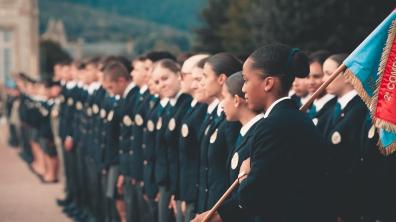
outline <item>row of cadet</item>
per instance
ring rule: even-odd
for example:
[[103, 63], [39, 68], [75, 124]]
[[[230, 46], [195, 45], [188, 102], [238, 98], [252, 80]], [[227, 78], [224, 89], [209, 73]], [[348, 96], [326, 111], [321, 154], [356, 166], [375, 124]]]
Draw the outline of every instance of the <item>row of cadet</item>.
[[[58, 168], [62, 168], [65, 176], [65, 198], [57, 201], [65, 213], [76, 221], [181, 222], [193, 220], [199, 221], [238, 177], [243, 163], [249, 163], [254, 148], [259, 123], [269, 115], [270, 108], [257, 108], [256, 101], [248, 96], [248, 82], [258, 91], [277, 83], [261, 80], [276, 75], [282, 89], [290, 93], [284, 97], [300, 108], [347, 56], [343, 54], [330, 55], [327, 51], [312, 52], [307, 56], [302, 52], [283, 45], [271, 45], [258, 49], [243, 62], [229, 53], [219, 53], [214, 55], [196, 54], [179, 61], [169, 52], [151, 52], [130, 61], [122, 57], [92, 58], [78, 62], [64, 61], [57, 63], [54, 68], [54, 79], [37, 82], [23, 73], [16, 77], [16, 89], [8, 91], [8, 116], [12, 141], [21, 147], [21, 155], [45, 184], [58, 181]], [[256, 213], [236, 213], [245, 208], [240, 203], [236, 209], [227, 202], [239, 197], [238, 191], [234, 191], [228, 201], [220, 207], [212, 221], [300, 221], [297, 216], [291, 220], [287, 216], [287, 209], [304, 212], [304, 195], [310, 195], [303, 185], [317, 191], [317, 202], [313, 205], [322, 207], [320, 221], [396, 221], [395, 212], [390, 209], [396, 196], [395, 157], [382, 155], [378, 146], [378, 133], [371, 120], [368, 110], [352, 86], [344, 76], [340, 75], [327, 87], [326, 91], [316, 99], [305, 113], [312, 121], [305, 123], [317, 127], [311, 135], [302, 134], [305, 128], [291, 132], [281, 127], [272, 129], [277, 138], [286, 142], [297, 139], [312, 140], [320, 138], [323, 143], [315, 149], [323, 152], [305, 153], [298, 143], [289, 148], [297, 151], [284, 156], [290, 162], [267, 169], [275, 181], [281, 177], [276, 172], [284, 176], [295, 173], [272, 188], [273, 196], [263, 196], [252, 191], [256, 205], [270, 217], [261, 216]], [[318, 177], [307, 178], [293, 159], [299, 149], [308, 163], [314, 163], [308, 169], [320, 172]], [[306, 64], [306, 75], [289, 74], [303, 67], [293, 67], [292, 62]], [[290, 116], [282, 119], [292, 129], [294, 119]], [[261, 71], [262, 78], [247, 76], [249, 72]], [[272, 201], [275, 207], [268, 212], [265, 198]], [[283, 194], [279, 196], [276, 189], [282, 189]], [[259, 102], [269, 100], [265, 96]], [[277, 155], [270, 152], [261, 155]], [[302, 203], [294, 200], [302, 197]]]

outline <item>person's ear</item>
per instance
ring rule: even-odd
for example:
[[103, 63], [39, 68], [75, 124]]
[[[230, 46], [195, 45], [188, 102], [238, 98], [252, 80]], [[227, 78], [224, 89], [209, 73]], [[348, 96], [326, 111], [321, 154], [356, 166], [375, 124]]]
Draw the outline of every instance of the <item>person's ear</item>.
[[216, 79], [218, 79], [218, 83], [221, 85], [223, 85], [225, 82], [227, 78], [228, 77], [224, 74], [220, 74], [218, 78]]
[[264, 87], [264, 91], [268, 92], [272, 90], [274, 86], [276, 81], [275, 78], [274, 78], [270, 76], [266, 78], [263, 81]]
[[242, 101], [240, 100], [242, 100], [238, 95], [234, 95], [234, 99], [233, 97], [234, 102], [234, 106], [235, 108], [239, 107]]

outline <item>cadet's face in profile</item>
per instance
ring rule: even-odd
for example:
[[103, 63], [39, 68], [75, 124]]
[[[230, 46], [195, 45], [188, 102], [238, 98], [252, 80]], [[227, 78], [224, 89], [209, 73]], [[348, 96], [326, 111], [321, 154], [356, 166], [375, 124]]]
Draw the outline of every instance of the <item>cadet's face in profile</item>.
[[[346, 83], [345, 79], [343, 75], [340, 75], [335, 79], [327, 86], [326, 90], [329, 94], [333, 94], [338, 96], [342, 94], [343, 89], [346, 87]], [[339, 64], [335, 61], [331, 59], [328, 59], [324, 62], [323, 67], [324, 77], [323, 81], [326, 81], [337, 68], [338, 68]]]
[[294, 83], [293, 81], [292, 87], [296, 95], [300, 97], [305, 97], [307, 94], [308, 93], [307, 80], [306, 78], [295, 78]]
[[222, 90], [222, 96], [221, 105], [223, 108], [225, 114], [228, 121], [234, 121], [238, 120], [237, 115], [238, 110], [237, 109], [237, 105], [235, 101], [235, 96], [231, 95], [229, 91], [228, 92], [228, 87], [224, 83]]
[[176, 95], [180, 90], [180, 81], [179, 77], [177, 73], [174, 73], [170, 70], [169, 69], [159, 66], [154, 69], [154, 70], [152, 74], [154, 79], [158, 84], [158, 89], [161, 95], [161, 97], [165, 97], [172, 98], [176, 96]]
[[244, 80], [245, 80], [242, 90], [245, 94], [245, 98], [247, 101], [249, 109], [254, 110], [262, 110], [264, 105], [266, 94], [264, 88], [264, 83], [263, 85], [264, 78], [261, 77], [261, 71], [256, 69], [252, 68], [253, 60], [249, 58], [244, 62], [243, 69], [242, 71]]
[[209, 63], [205, 63], [203, 70], [204, 81], [205, 89], [205, 93], [207, 98], [216, 97], [218, 97], [219, 94], [221, 94], [222, 85], [220, 84], [219, 79], [220, 78], [214, 71], [212, 67]]
[[133, 62], [133, 69], [131, 73], [133, 80], [138, 86], [142, 86], [146, 83], [147, 75], [147, 68], [145, 62], [146, 61], [142, 61], [138, 60]]
[[195, 67], [192, 71], [191, 76], [193, 80], [192, 79], [191, 87], [193, 98], [200, 102], [205, 102], [205, 91], [203, 85], [203, 69], [199, 68], [200, 67]]
[[308, 90], [310, 94], [312, 94], [322, 85], [323, 81], [323, 76], [324, 76], [321, 64], [317, 62], [315, 62], [310, 64], [310, 72], [307, 80], [308, 84]]

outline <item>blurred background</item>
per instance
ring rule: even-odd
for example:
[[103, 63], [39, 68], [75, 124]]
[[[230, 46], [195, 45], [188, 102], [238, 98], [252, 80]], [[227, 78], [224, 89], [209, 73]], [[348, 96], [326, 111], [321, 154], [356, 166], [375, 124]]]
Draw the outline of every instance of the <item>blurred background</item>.
[[65, 57], [77, 59], [101, 55], [122, 55], [131, 58], [151, 50], [167, 50], [177, 54], [189, 52], [206, 52], [213, 53], [221, 51], [228, 51], [242, 58], [259, 46], [266, 43], [281, 42], [308, 50], [326, 49], [333, 52], [351, 52], [395, 6], [394, 1], [387, 0], [227, 0], [55, 0], [0, 0], [0, 83], [12, 85], [12, 73], [23, 72], [38, 78], [52, 75], [54, 63]]

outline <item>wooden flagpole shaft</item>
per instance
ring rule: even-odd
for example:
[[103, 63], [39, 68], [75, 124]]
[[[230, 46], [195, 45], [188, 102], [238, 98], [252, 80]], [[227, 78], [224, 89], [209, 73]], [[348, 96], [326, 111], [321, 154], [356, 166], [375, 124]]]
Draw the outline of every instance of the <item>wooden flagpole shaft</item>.
[[[305, 112], [317, 97], [323, 93], [326, 88], [338, 75], [344, 71], [345, 71], [346, 67], [343, 63], [330, 75], [329, 79], [326, 80], [317, 90], [308, 100], [300, 109], [300, 111]], [[239, 184], [239, 178], [240, 178], [246, 175], [243, 175], [236, 179], [233, 183], [222, 196], [218, 201], [211, 209], [201, 222], [207, 222], [214, 214], [221, 205]]]
[[330, 75], [329, 79], [326, 80], [317, 90], [308, 100], [300, 109], [300, 111], [305, 112], [310, 106], [317, 97], [323, 93], [326, 88], [338, 75], [344, 71], [345, 71], [346, 67], [344, 64], [342, 64]]
[[245, 176], [246, 176], [246, 174], [242, 174], [244, 175], [238, 177], [226, 191], [216, 203], [210, 210], [206, 215], [202, 221], [203, 222], [207, 222], [214, 214], [217, 210], [223, 203], [226, 199], [233, 191], [239, 184], [239, 179]]

